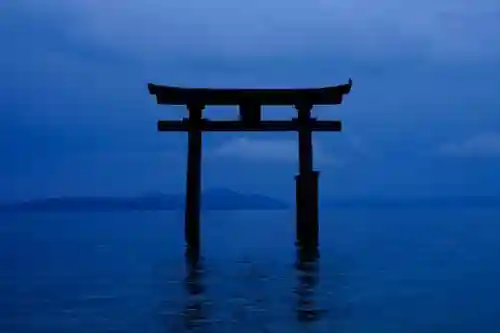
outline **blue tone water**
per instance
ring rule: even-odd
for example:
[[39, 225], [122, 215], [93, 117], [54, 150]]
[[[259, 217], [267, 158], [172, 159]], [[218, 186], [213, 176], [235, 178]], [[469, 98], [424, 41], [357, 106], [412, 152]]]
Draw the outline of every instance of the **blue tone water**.
[[402, 209], [340, 209], [321, 213], [321, 256], [316, 266], [295, 265], [293, 212], [216, 212], [203, 215], [203, 269], [198, 274], [187, 271], [184, 259], [182, 214], [169, 212], [24, 214], [0, 214], [0, 333], [113, 332], [181, 332], [191, 330], [201, 332], [428, 332], [466, 332], [499, 333], [500, 327], [500, 210], [448, 209], [420, 210]]

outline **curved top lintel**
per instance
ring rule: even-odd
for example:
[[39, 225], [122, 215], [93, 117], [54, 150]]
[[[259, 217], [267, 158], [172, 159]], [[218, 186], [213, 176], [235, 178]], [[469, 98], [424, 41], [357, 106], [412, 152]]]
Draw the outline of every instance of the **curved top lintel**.
[[148, 89], [150, 94], [155, 95], [159, 104], [182, 105], [244, 105], [248, 104], [269, 105], [290, 105], [305, 104], [316, 105], [341, 104], [343, 95], [350, 93], [352, 85], [352, 79], [349, 79], [347, 84], [317, 88], [287, 89], [229, 89], [207, 88], [187, 88], [172, 86], [165, 86], [148, 83]]

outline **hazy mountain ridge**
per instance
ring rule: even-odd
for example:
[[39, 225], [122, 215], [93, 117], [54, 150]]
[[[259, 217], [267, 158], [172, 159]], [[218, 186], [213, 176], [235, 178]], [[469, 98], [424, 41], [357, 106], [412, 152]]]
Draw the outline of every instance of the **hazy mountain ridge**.
[[[0, 203], [0, 211], [87, 211], [161, 210], [184, 210], [185, 204], [185, 194], [148, 193], [144, 195], [132, 197], [93, 196], [81, 197], [62, 197], [39, 199], [19, 202], [5, 203]], [[322, 209], [337, 208], [371, 208], [438, 207], [450, 208], [471, 207], [500, 207], [500, 197], [492, 196], [474, 196], [441, 196], [401, 197], [331, 197], [321, 198], [319, 205]], [[265, 195], [253, 194], [245, 194], [227, 189], [208, 189], [202, 193], [202, 210], [272, 210], [289, 209], [295, 207], [295, 202], [288, 202]]]
[[[0, 203], [0, 210], [7, 211], [103, 211], [126, 210], [183, 210], [185, 206], [185, 194], [171, 194], [153, 193], [135, 197], [90, 196], [84, 197], [62, 197], [41, 199], [9, 203]], [[210, 189], [202, 193], [202, 210], [253, 210], [276, 209], [285, 209], [289, 208], [289, 204], [283, 201], [267, 196], [254, 194], [244, 194], [225, 189]]]

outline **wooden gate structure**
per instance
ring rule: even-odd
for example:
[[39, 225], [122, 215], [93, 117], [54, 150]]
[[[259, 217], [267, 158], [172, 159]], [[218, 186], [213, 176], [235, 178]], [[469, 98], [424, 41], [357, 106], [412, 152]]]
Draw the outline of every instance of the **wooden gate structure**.
[[[353, 80], [349, 79], [347, 84], [319, 88], [301, 89], [231, 89], [185, 88], [152, 84], [148, 84], [149, 93], [156, 96], [157, 103], [161, 105], [186, 105], [189, 117], [178, 120], [158, 120], [158, 131], [179, 131], [188, 132], [188, 147], [185, 214], [185, 239], [189, 250], [198, 252], [200, 247], [201, 162], [202, 158], [202, 131], [298, 131], [299, 172], [296, 176], [296, 234], [297, 244], [302, 247], [317, 247], [319, 230], [318, 217], [318, 180], [319, 172], [313, 170], [312, 131], [341, 131], [341, 122], [337, 120], [320, 121], [310, 116], [314, 105], [341, 105], [344, 96], [350, 92]], [[285, 105], [295, 106], [298, 114], [296, 118], [283, 121], [266, 121], [261, 119], [261, 106], [283, 106]], [[206, 106], [239, 106], [239, 120], [210, 120], [203, 118], [202, 113]]]

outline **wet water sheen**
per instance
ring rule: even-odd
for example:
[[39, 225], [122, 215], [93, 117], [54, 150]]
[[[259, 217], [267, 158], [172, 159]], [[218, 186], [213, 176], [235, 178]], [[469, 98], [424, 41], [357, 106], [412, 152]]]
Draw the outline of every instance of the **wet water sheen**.
[[0, 214], [0, 332], [52, 333], [63, 332], [368, 332], [468, 332], [497, 333], [500, 326], [500, 211], [490, 210], [339, 209], [323, 212], [321, 218], [321, 251], [319, 260], [298, 255], [294, 247], [294, 212], [227, 212], [209, 213], [203, 216], [203, 256], [198, 263], [187, 260], [184, 255], [182, 213], [160, 212], [57, 214]]

